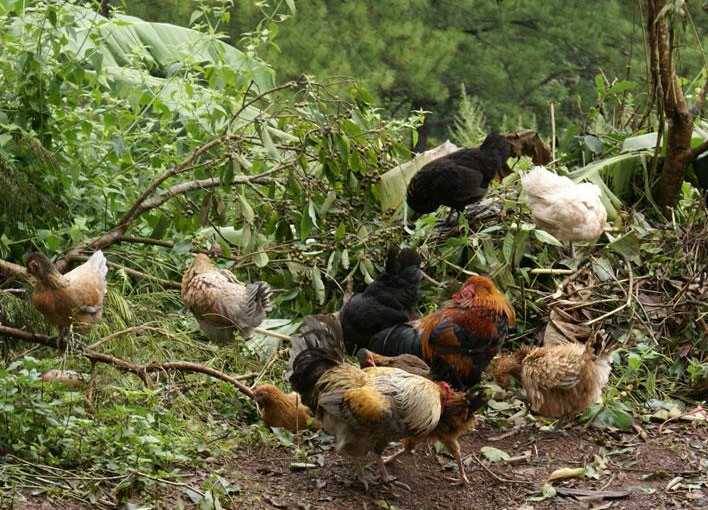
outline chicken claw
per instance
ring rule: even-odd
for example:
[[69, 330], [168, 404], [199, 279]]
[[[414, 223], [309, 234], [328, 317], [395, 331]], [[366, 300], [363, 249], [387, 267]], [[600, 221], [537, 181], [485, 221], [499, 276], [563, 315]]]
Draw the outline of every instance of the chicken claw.
[[386, 483], [390, 483], [396, 480], [396, 477], [389, 474], [386, 467], [386, 463], [384, 457], [379, 456], [377, 461], [381, 475], [382, 482]]

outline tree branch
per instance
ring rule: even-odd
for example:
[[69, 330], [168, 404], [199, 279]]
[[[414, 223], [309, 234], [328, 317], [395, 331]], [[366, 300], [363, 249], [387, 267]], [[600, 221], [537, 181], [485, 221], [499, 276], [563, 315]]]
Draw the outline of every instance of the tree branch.
[[[156, 362], [145, 364], [136, 364], [108, 354], [98, 352], [89, 348], [85, 348], [82, 354], [92, 362], [108, 364], [124, 371], [132, 373], [141, 378], [145, 384], [149, 384], [148, 373], [153, 372], [166, 372], [173, 371], [197, 373], [201, 373], [228, 383], [232, 385], [253, 400], [254, 395], [251, 389], [242, 383], [237, 378], [213, 368], [196, 363], [183, 361], [174, 361], [160, 363]], [[59, 349], [66, 349], [66, 343], [59, 337], [50, 337], [46, 335], [30, 332], [6, 326], [0, 325], [0, 334], [25, 341]]]
[[[216, 177], [206, 179], [191, 181], [174, 185], [158, 195], [136, 202], [132, 208], [130, 215], [126, 214], [125, 218], [129, 216], [131, 221], [146, 212], [160, 206], [175, 196], [196, 190], [213, 188], [223, 184], [222, 180]], [[86, 250], [93, 251], [104, 249], [121, 240], [131, 224], [123, 222], [97, 238], [81, 243], [68, 251], [56, 264], [59, 271], [63, 272], [70, 261], [75, 260], [81, 260], [81, 252]], [[255, 175], [243, 175], [235, 176], [229, 185], [243, 184], [248, 182], [255, 183], [269, 182], [268, 176], [281, 170], [294, 162], [287, 162], [276, 166], [269, 170]]]
[[23, 266], [18, 265], [11, 262], [0, 259], [0, 272], [7, 273], [20, 278], [27, 280], [28, 278], [28, 274], [26, 270]]

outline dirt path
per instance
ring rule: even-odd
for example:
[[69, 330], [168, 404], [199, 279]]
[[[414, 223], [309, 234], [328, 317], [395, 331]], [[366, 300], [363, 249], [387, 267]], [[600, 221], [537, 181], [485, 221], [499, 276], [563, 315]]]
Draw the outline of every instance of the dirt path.
[[[531, 426], [509, 435], [484, 425], [464, 439], [463, 451], [468, 457], [468, 475], [472, 483], [468, 487], [455, 486], [445, 478], [458, 475], [448, 456], [432, 453], [428, 455], [423, 447], [414, 457], [403, 457], [392, 466], [391, 471], [399, 481], [393, 485], [373, 484], [366, 495], [360, 483], [354, 481], [350, 463], [330, 451], [310, 455], [307, 460], [323, 466], [298, 470], [291, 469], [291, 463], [297, 462], [290, 448], [256, 447], [238, 450], [227, 464], [211, 463], [212, 469], [193, 473], [180, 481], [199, 488], [209, 476], [219, 475], [229, 490], [219, 499], [223, 508], [246, 509], [297, 509], [301, 510], [338, 509], [523, 509], [607, 508], [622, 509], [708, 508], [708, 433], [705, 428], [683, 423], [671, 423], [661, 428], [657, 425], [647, 428], [645, 440], [637, 434], [603, 433], [575, 428], [564, 433], [556, 431], [543, 432]], [[138, 499], [151, 506], [139, 506], [133, 508], [196, 508], [183, 488], [163, 486], [158, 491]], [[587, 467], [585, 477], [553, 482], [558, 495], [539, 501], [533, 499], [541, 496], [541, 486], [555, 469]], [[491, 445], [512, 455], [512, 462], [484, 462], [486, 469], [469, 454], [475, 453], [481, 461], [480, 449]], [[89, 507], [79, 505], [47, 506], [49, 502], [30, 498], [28, 506], [16, 508], [52, 508], [81, 509]], [[574, 489], [585, 489], [590, 497], [581, 499], [562, 493]], [[591, 491], [605, 491], [605, 495], [621, 497], [607, 499]]]

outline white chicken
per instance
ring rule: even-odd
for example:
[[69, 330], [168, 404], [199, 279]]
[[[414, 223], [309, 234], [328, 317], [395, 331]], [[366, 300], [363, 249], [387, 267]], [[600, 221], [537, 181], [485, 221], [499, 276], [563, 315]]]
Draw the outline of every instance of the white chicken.
[[597, 186], [591, 183], [575, 183], [569, 178], [552, 173], [540, 165], [521, 177], [522, 186], [528, 197], [528, 204], [536, 225], [561, 240], [570, 241], [594, 241], [603, 233], [607, 222], [607, 212], [600, 199], [601, 191]]
[[184, 304], [196, 317], [202, 330], [211, 340], [224, 342], [231, 340], [237, 331], [245, 338], [251, 337], [254, 329], [261, 324], [272, 307], [270, 301], [271, 290], [268, 284], [260, 281], [245, 285], [239, 282], [231, 272], [220, 269], [214, 265], [207, 255], [198, 254], [182, 278], [181, 294]]

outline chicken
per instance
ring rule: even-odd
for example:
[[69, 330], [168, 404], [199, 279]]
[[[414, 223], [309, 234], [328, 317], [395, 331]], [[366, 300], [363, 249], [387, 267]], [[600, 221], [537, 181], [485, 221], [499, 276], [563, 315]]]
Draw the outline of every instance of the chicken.
[[181, 286], [181, 294], [184, 304], [196, 317], [202, 330], [212, 341], [230, 341], [237, 330], [245, 338], [251, 337], [254, 329], [261, 324], [272, 307], [270, 302], [271, 290], [267, 283], [259, 281], [246, 285], [239, 282], [231, 272], [220, 269], [214, 265], [206, 254], [197, 254], [193, 262], [183, 276]]
[[418, 301], [420, 284], [422, 274], [420, 268], [421, 259], [415, 250], [407, 248], [402, 249], [390, 248], [388, 251], [385, 270], [362, 292], [353, 296], [341, 309], [340, 316], [347, 352], [354, 353], [358, 347], [366, 347], [372, 336], [379, 331], [390, 326], [405, 322], [411, 319]]
[[254, 398], [263, 422], [269, 427], [279, 427], [284, 428], [294, 433], [307, 429], [315, 430], [320, 428], [319, 423], [312, 416], [310, 409], [302, 404], [300, 396], [295, 392], [285, 393], [275, 386], [270, 384], [262, 384], [253, 389]]
[[427, 163], [412, 177], [407, 189], [407, 205], [418, 215], [434, 212], [442, 205], [450, 206], [451, 210], [446, 222], [450, 223], [453, 213], [457, 212], [458, 217], [467, 205], [481, 200], [486, 193], [490, 182], [495, 176], [501, 177], [510, 170], [505, 164], [511, 153], [511, 146], [506, 138], [496, 133], [490, 133], [479, 148], [462, 149]]
[[490, 366], [490, 373], [501, 387], [509, 387], [512, 377], [520, 382], [526, 392], [530, 407], [533, 412], [545, 417], [571, 419], [599, 400], [611, 370], [611, 351], [596, 351], [597, 342], [589, 341], [585, 344], [573, 342], [541, 347], [522, 346], [515, 353], [497, 357]]
[[409, 353], [420, 357], [429, 364], [437, 364], [436, 372], [456, 389], [470, 388], [480, 382], [482, 373], [498, 351], [507, 335], [508, 327], [513, 325], [515, 320], [514, 310], [507, 300], [490, 279], [483, 276], [471, 276], [442, 308], [420, 319], [382, 330], [373, 337], [368, 347], [372, 351], [389, 356]]
[[412, 453], [418, 443], [440, 441], [454, 457], [463, 482], [469, 483], [463, 464], [459, 439], [464, 434], [470, 430], [476, 423], [476, 419], [474, 413], [486, 403], [483, 392], [462, 392], [450, 390], [448, 397], [443, 406], [443, 411], [437, 427], [427, 436], [406, 438], [402, 442], [404, 448], [384, 459], [384, 463], [389, 463], [403, 453]]
[[391, 357], [381, 355], [364, 348], [357, 350], [357, 358], [359, 362], [360, 368], [375, 367], [373, 366], [398, 368], [407, 372], [422, 376], [430, 379], [430, 367], [419, 357], [412, 354], [403, 354]]
[[384, 367], [359, 368], [344, 361], [344, 344], [332, 324], [313, 317], [306, 317], [302, 334], [293, 338], [291, 349], [289, 379], [292, 386], [302, 397], [304, 403], [312, 409], [326, 431], [335, 436], [336, 450], [354, 458], [361, 481], [368, 488], [363, 471], [365, 456], [372, 451], [378, 456], [378, 465], [384, 480], [390, 480], [382, 455], [389, 442], [409, 438], [426, 437], [435, 430], [452, 391], [447, 383], [438, 383], [396, 368]]
[[71, 325], [82, 331], [90, 329], [102, 316], [104, 298], [107, 290], [107, 263], [103, 254], [99, 249], [87, 261], [62, 276], [46, 255], [39, 253], [30, 254], [27, 261], [27, 271], [33, 278], [32, 303], [52, 324], [60, 328], [63, 334]]
[[536, 225], [561, 240], [572, 241], [594, 241], [602, 234], [606, 226], [607, 212], [600, 199], [601, 191], [597, 186], [591, 183], [575, 183], [567, 177], [556, 175], [539, 165], [521, 178], [522, 186], [528, 197], [528, 205]]

